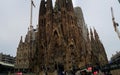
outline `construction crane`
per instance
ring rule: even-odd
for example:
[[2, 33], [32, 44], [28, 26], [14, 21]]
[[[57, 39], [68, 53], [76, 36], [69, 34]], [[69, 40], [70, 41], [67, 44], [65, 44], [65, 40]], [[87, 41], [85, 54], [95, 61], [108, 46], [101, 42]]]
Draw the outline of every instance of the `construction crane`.
[[120, 3], [120, 0], [117, 1]]
[[111, 10], [112, 20], [115, 32], [116, 32], [120, 40], [120, 33], [118, 28], [119, 24], [115, 21], [114, 13], [113, 12], [113, 8], [111, 6]]

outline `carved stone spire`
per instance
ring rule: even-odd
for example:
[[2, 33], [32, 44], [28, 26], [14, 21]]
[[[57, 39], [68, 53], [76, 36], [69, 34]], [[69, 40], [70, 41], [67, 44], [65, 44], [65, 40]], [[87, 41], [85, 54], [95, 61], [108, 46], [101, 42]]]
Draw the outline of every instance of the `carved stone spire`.
[[94, 29], [94, 35], [95, 39], [99, 40], [99, 37], [97, 32], [95, 28]]
[[92, 62], [92, 52], [90, 40], [88, 28], [87, 29], [87, 34], [86, 47], [86, 51], [87, 49], [86, 54], [86, 62], [87, 64], [91, 64]]
[[72, 0], [66, 0], [67, 5], [67, 9], [68, 11], [72, 11], [73, 12], [74, 11], [73, 6]]
[[42, 15], [44, 15], [46, 11], [45, 2], [45, 0], [41, 0], [39, 12], [39, 16]]
[[21, 35], [20, 43], [23, 43], [23, 40]]
[[53, 7], [52, 0], [47, 0], [46, 9], [46, 15], [45, 20], [46, 18], [46, 34], [47, 38], [46, 36], [46, 41], [47, 45], [46, 43], [47, 46], [50, 41], [52, 34], [51, 30], [53, 29]]
[[66, 0], [56, 0], [55, 7], [56, 5], [59, 10], [62, 8], [66, 8]]
[[61, 9], [62, 7], [66, 8], [66, 0], [61, 0]]
[[[44, 56], [45, 52], [46, 45], [45, 47], [46, 39], [46, 17], [45, 19], [46, 13], [46, 4], [45, 0], [41, 0], [41, 2], [39, 12], [39, 13], [38, 28], [39, 26], [38, 30], [37, 35], [37, 50], [36, 48], [37, 55], [36, 59], [37, 63], [36, 61], [37, 64], [36, 65], [41, 67], [38, 67], [38, 71], [37, 69], [38, 72], [43, 70], [42, 66], [43, 68], [45, 61], [45, 56], [44, 58], [45, 54]], [[39, 60], [40, 59], [42, 60]]]
[[52, 0], [47, 0], [47, 3], [46, 10], [53, 10], [53, 5], [52, 7], [53, 3], [52, 5]]
[[56, 12], [60, 11], [60, 5], [58, 1], [59, 0], [56, 0], [54, 10], [54, 12]]
[[93, 39], [94, 41], [93, 33], [92, 29], [90, 27], [90, 34], [91, 38], [90, 36], [92, 42]]
[[38, 30], [38, 37], [40, 41], [42, 38], [46, 38], [43, 36], [45, 35], [39, 34], [42, 33], [44, 34], [45, 32], [45, 19], [46, 11], [45, 0], [41, 0], [40, 9], [39, 10], [39, 14], [38, 27], [39, 27]]

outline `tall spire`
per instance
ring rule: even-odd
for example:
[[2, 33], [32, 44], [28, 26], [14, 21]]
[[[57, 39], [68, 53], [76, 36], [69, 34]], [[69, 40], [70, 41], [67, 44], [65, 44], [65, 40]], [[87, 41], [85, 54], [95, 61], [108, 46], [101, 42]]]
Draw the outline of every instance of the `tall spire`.
[[59, 7], [57, 8], [59, 9], [64, 7], [65, 9], [66, 5], [66, 0], [56, 0], [55, 6]]
[[59, 0], [56, 0], [55, 4], [55, 8], [54, 8], [56, 12], [60, 10], [60, 4]]
[[99, 36], [95, 28], [94, 29], [94, 33], [95, 39], [98, 39], [99, 41]]
[[87, 38], [89, 38], [89, 32], [87, 27]]
[[46, 19], [45, 24], [46, 22], [45, 30], [47, 30], [46, 33], [47, 37], [46, 38], [47, 45], [50, 41], [50, 39], [52, 35], [51, 31], [53, 27], [53, 11], [52, 0], [47, 0], [46, 9], [46, 13], [45, 17]]
[[53, 0], [47, 0], [47, 10], [53, 10], [52, 1]]
[[74, 11], [72, 0], [66, 0], [67, 5], [68, 9], [68, 11]]
[[20, 43], [22, 43], [23, 42], [22, 37], [21, 35]]
[[90, 32], [91, 40], [95, 39], [93, 37], [93, 33], [91, 28], [90, 27]]
[[60, 0], [61, 2], [61, 7], [66, 7], [66, 0]]
[[19, 43], [19, 47], [23, 42], [22, 35]]
[[43, 16], [45, 14], [46, 10], [45, 4], [45, 0], [41, 0], [39, 12], [39, 17], [40, 15]]
[[[44, 38], [43, 35], [42, 35], [43, 33], [45, 33], [45, 22], [47, 21], [45, 20], [45, 14], [46, 14], [46, 7], [45, 5], [46, 3], [45, 0], [41, 0], [41, 3], [40, 3], [40, 8], [39, 8], [39, 20], [38, 20], [38, 26], [39, 28], [38, 28], [38, 36], [39, 36], [39, 40], [41, 40], [41, 38]], [[41, 34], [42, 33], [42, 34]]]
[[[46, 6], [45, 5], [46, 3], [45, 0], [41, 0], [41, 3], [40, 3], [40, 8], [39, 8], [39, 20], [38, 20], [38, 26], [39, 28], [38, 28], [38, 32], [42, 32], [43, 33], [45, 31], [45, 14], [46, 14]], [[39, 35], [42, 35], [39, 33]], [[40, 37], [41, 37], [41, 36]]]

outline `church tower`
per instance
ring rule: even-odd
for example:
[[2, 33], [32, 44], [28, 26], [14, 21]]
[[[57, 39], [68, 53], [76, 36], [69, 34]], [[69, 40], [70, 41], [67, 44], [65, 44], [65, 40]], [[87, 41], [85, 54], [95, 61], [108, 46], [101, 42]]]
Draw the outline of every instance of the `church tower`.
[[[94, 66], [97, 62], [98, 63], [102, 65], [107, 63], [106, 61], [107, 59], [103, 45], [99, 39], [99, 37], [95, 29], [94, 30], [94, 34], [91, 28], [90, 31], [90, 33], [84, 21], [83, 13], [82, 12], [81, 8], [77, 7], [78, 8], [73, 8], [73, 5], [72, 0], [56, 0], [55, 5], [54, 7], [51, 0], [41, 0], [39, 12], [38, 21], [38, 25], [37, 29], [32, 28], [28, 29], [28, 32], [25, 38], [25, 41], [22, 41], [22, 37], [21, 39], [17, 49], [16, 66], [19, 70], [24, 71], [24, 70], [34, 72], [41, 75], [59, 75], [64, 72], [64, 73], [69, 74], [71, 70], [72, 71], [76, 69], [78, 69], [82, 67], [90, 64]], [[106, 63], [104, 63], [100, 62], [102, 61]]]
[[108, 63], [107, 57], [104, 46], [103, 45], [99, 38], [99, 36], [95, 28], [94, 27], [94, 32], [95, 42], [97, 47], [95, 48], [97, 48], [96, 51], [98, 49], [97, 53], [99, 53], [98, 57], [99, 61], [99, 65], [102, 66]]
[[45, 0], [41, 0], [41, 2], [39, 11], [39, 15], [38, 19], [39, 17], [38, 22], [38, 30], [37, 34], [38, 32], [37, 37], [37, 46], [36, 50], [37, 48], [36, 52], [37, 50], [36, 54], [37, 53], [36, 59], [37, 67], [37, 71], [39, 71], [37, 72], [42, 71], [42, 66], [44, 66], [45, 61], [45, 57], [46, 43], [46, 17], [45, 19], [46, 13], [46, 4]]

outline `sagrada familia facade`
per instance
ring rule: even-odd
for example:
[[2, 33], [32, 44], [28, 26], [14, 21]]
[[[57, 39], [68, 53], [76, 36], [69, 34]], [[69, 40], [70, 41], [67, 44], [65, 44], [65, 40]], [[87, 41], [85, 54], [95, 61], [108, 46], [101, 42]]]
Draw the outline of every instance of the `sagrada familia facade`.
[[42, 75], [45, 73], [46, 73], [49, 75], [55, 75], [51, 73], [53, 73], [56, 71], [62, 71], [67, 72], [67, 71], [75, 69], [80, 68], [87, 65], [91, 65], [96, 66], [94, 65], [98, 64], [101, 66], [107, 64], [108, 62], [105, 50], [103, 45], [99, 38], [99, 36], [95, 28], [89, 30], [86, 25], [84, 19], [82, 11], [80, 7], [75, 7], [74, 9], [73, 5], [72, 0], [56, 0], [55, 5], [53, 8], [52, 0], [41, 0], [40, 8], [39, 13], [38, 25], [37, 28], [33, 28], [32, 24], [31, 26], [30, 26], [25, 38], [24, 42], [21, 36], [21, 38], [17, 49], [17, 53], [15, 67], [19, 71], [26, 71], [28, 70], [32, 72], [39, 73]]

